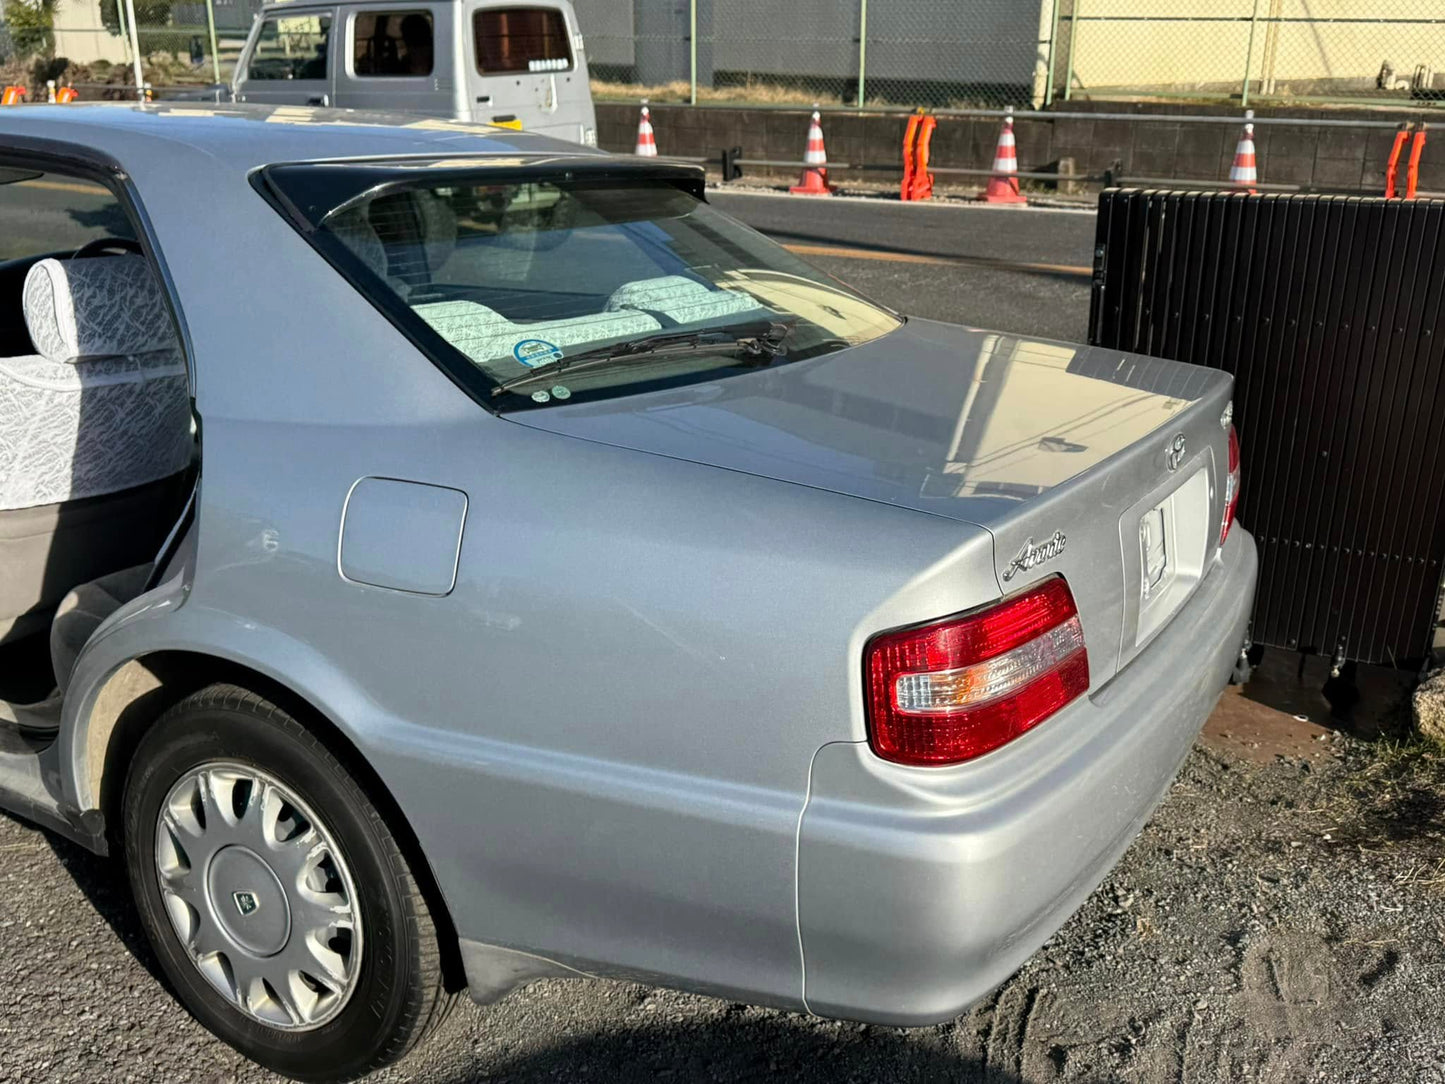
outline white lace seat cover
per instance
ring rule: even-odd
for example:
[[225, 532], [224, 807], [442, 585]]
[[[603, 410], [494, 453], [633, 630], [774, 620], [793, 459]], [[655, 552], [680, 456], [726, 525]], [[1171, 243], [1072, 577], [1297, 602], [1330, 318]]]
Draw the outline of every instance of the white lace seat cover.
[[518, 344], [539, 339], [559, 348], [581, 344], [589, 345], [657, 333], [662, 327], [655, 318], [639, 312], [607, 312], [533, 323], [514, 323], [496, 311], [478, 303], [463, 300], [420, 304], [413, 310], [447, 341], [475, 362], [486, 362], [509, 356]]
[[676, 325], [718, 320], [739, 313], [767, 312], [749, 295], [725, 289], [715, 289], [679, 275], [631, 282], [615, 290], [601, 313], [523, 324], [512, 322], [496, 311], [473, 301], [453, 301], [418, 304], [413, 310], [444, 338], [474, 361], [485, 362], [506, 356], [519, 343], [538, 338], [558, 348], [581, 344], [589, 345], [658, 333], [665, 328], [659, 316]]
[[611, 296], [606, 306], [607, 311], [637, 310], [660, 315], [680, 325], [716, 320], [736, 314], [752, 312], [763, 314], [766, 310], [748, 294], [724, 288], [713, 289], [693, 279], [678, 274], [657, 278], [630, 282], [618, 288]]
[[118, 492], [173, 475], [186, 467], [191, 454], [190, 409], [185, 364], [158, 284], [143, 257], [128, 255], [38, 262], [27, 275], [24, 291], [25, 320], [40, 355], [0, 358], [0, 511], [28, 508]]

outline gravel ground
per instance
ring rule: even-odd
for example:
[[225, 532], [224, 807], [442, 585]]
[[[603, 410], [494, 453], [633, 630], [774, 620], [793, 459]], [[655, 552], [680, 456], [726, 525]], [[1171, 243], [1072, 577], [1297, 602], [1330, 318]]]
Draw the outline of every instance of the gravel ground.
[[[1440, 759], [1317, 734], [1282, 757], [1254, 741], [1213, 739], [1196, 747], [1164, 805], [1116, 870], [1076, 917], [997, 994], [951, 1025], [913, 1031], [834, 1023], [634, 985], [576, 981], [541, 982], [485, 1010], [464, 1002], [429, 1047], [379, 1080], [462, 1084], [474, 1081], [1020, 1081], [1445, 1081], [1445, 772]], [[272, 1079], [214, 1040], [180, 1011], [155, 976], [117, 869], [16, 820], [0, 819], [0, 1081], [252, 1082]]]

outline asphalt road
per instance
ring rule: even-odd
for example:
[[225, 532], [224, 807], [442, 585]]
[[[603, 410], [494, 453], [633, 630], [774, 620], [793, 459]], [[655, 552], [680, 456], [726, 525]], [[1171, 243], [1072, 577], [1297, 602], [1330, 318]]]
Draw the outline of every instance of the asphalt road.
[[867, 295], [912, 315], [1015, 333], [1078, 341], [1086, 337], [1095, 217], [1091, 211], [995, 207], [953, 201], [915, 204], [851, 198], [816, 199], [711, 189], [710, 201]]
[[[1445, 1081], [1445, 1032], [1439, 1001], [1445, 975], [1445, 801], [1380, 776], [1366, 753], [1342, 742], [1315, 741], [1252, 761], [1236, 720], [1222, 725], [1230, 747], [1200, 745], [1154, 820], [1082, 911], [1002, 989], [954, 1023], [912, 1031], [842, 1024], [635, 985], [592, 981], [543, 981], [486, 1008], [463, 1004], [426, 1049], [379, 1080], [436, 1084], [651, 1081], [709, 1084], [741, 1082], [1136, 1081], [1182, 1084], [1244, 1080]], [[160, 981], [132, 910], [119, 867], [0, 814], [0, 1083], [236, 1084], [274, 1080], [209, 1036], [179, 1008]], [[870, 295], [912, 314], [1054, 337], [1079, 338], [1084, 330], [1092, 218], [1085, 214], [790, 199], [725, 193], [715, 201]], [[1372, 796], [1367, 807], [1344, 799], [1356, 793]]]

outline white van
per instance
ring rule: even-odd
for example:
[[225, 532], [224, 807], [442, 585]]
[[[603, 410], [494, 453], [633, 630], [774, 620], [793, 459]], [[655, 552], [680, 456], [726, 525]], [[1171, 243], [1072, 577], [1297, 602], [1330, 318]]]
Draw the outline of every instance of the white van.
[[569, 0], [546, 0], [521, 4], [507, 0], [348, 0], [326, 4], [292, 0], [263, 5], [238, 61], [231, 89], [236, 99], [245, 102], [326, 106], [411, 113], [508, 125], [590, 145], [596, 144], [596, 125], [582, 38]]

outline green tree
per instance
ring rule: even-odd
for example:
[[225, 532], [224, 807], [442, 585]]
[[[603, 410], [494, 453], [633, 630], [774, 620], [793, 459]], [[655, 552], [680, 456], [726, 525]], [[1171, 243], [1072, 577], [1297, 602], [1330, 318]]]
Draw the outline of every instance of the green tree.
[[23, 57], [52, 56], [54, 48], [54, 12], [55, 0], [4, 0], [4, 22], [16, 54]]

